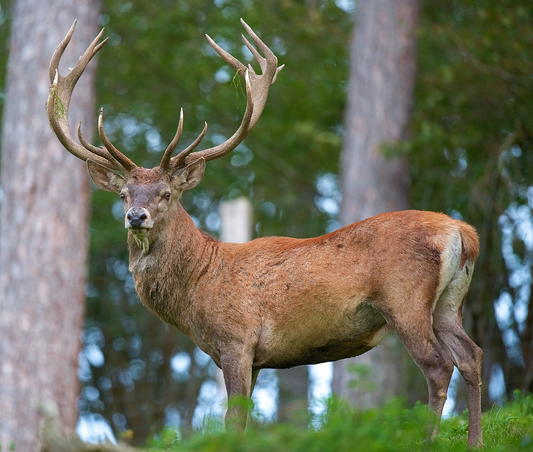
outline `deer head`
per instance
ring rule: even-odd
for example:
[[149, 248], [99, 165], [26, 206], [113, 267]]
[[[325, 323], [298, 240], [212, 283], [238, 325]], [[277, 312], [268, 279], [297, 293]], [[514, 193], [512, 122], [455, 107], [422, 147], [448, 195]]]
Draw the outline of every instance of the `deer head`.
[[270, 86], [275, 82], [277, 74], [285, 65], [277, 67], [277, 58], [273, 53], [245, 22], [240, 20], [257, 49], [242, 35], [243, 41], [258, 62], [262, 73], [257, 75], [251, 65], [247, 67], [220, 47], [206, 34], [207, 39], [221, 57], [236, 70], [239, 75], [244, 78], [246, 86], [247, 105], [239, 128], [227, 141], [214, 147], [194, 152], [206, 133], [207, 125], [193, 143], [177, 155], [172, 156], [183, 131], [183, 110], [181, 110], [177, 131], [173, 139], [166, 149], [158, 166], [150, 169], [139, 167], [113, 145], [105, 134], [103, 123], [103, 109], [98, 114], [98, 132], [104, 147], [98, 147], [88, 142], [82, 135], [80, 121], [77, 131], [80, 144], [72, 138], [69, 125], [68, 112], [73, 89], [89, 62], [106, 43], [108, 38], [100, 42], [104, 29], [96, 37], [66, 77], [60, 76], [58, 69], [60, 60], [75, 30], [76, 20], [56, 50], [51, 60], [49, 72], [51, 84], [47, 105], [47, 114], [51, 128], [65, 148], [72, 154], [86, 162], [90, 177], [99, 188], [120, 194], [125, 210], [125, 226], [134, 235], [136, 242], [145, 255], [149, 252], [152, 235], [163, 225], [171, 210], [175, 209], [183, 191], [193, 188], [199, 183], [204, 173], [206, 162], [226, 155], [240, 144], [256, 124], [264, 108]]

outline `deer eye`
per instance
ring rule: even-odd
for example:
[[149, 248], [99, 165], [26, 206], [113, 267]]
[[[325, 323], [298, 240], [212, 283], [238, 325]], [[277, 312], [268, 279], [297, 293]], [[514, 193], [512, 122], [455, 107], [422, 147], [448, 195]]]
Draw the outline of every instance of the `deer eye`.
[[124, 193], [120, 193], [120, 195], [119, 195], [121, 200], [124, 201], [126, 197]]
[[169, 201], [171, 197], [171, 193], [170, 192], [166, 192], [165, 194], [164, 192], [163, 198], [168, 201], [168, 199]]

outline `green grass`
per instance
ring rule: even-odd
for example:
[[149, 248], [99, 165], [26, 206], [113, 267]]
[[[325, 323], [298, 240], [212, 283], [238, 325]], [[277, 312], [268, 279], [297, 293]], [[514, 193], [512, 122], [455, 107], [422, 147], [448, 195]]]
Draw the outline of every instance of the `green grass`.
[[[219, 452], [353, 452], [364, 451], [393, 452], [428, 450], [425, 438], [426, 406], [418, 405], [413, 408], [407, 408], [398, 400], [391, 401], [382, 409], [357, 411], [338, 401], [328, 399], [326, 414], [319, 418], [311, 418], [305, 413], [295, 413], [293, 422], [282, 424], [268, 424], [251, 421], [244, 436], [234, 432], [224, 433], [219, 421], [207, 420], [201, 432], [196, 432], [181, 441], [178, 432], [167, 428], [153, 439], [148, 450], [153, 451], [166, 450], [170, 451]], [[533, 396], [524, 396], [517, 392], [513, 401], [503, 406], [495, 407], [483, 415], [484, 451], [533, 451]], [[442, 420], [439, 437], [429, 449], [438, 452], [465, 451], [468, 431], [468, 413]]]

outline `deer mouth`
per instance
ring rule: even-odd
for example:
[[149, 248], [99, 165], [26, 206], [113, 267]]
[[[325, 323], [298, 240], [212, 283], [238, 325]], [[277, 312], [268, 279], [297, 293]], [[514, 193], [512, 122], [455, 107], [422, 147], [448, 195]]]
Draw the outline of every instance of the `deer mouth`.
[[143, 235], [147, 233], [151, 228], [152, 227], [140, 227], [136, 228], [132, 227], [128, 227], [128, 229], [132, 234], [137, 235]]

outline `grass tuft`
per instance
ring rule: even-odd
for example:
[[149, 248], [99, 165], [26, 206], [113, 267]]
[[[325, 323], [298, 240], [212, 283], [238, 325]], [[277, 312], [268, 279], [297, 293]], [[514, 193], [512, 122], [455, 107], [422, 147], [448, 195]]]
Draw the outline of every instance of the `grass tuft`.
[[[425, 425], [427, 418], [427, 406], [420, 404], [408, 409], [401, 400], [390, 400], [383, 408], [360, 411], [352, 408], [342, 401], [333, 398], [325, 401], [325, 413], [317, 417], [304, 412], [294, 414], [295, 422], [283, 423], [261, 423], [252, 419], [244, 436], [234, 431], [224, 432], [221, 421], [214, 419], [207, 420], [202, 429], [183, 439], [181, 434], [172, 429], [165, 429], [150, 442], [150, 451], [239, 452], [356, 452], [361, 451], [394, 452], [426, 450], [448, 452], [465, 451], [468, 432], [468, 412], [442, 420], [439, 438], [428, 448], [425, 436]], [[497, 406], [483, 414], [484, 451], [533, 451], [533, 396], [516, 392], [512, 401], [502, 406]]]

